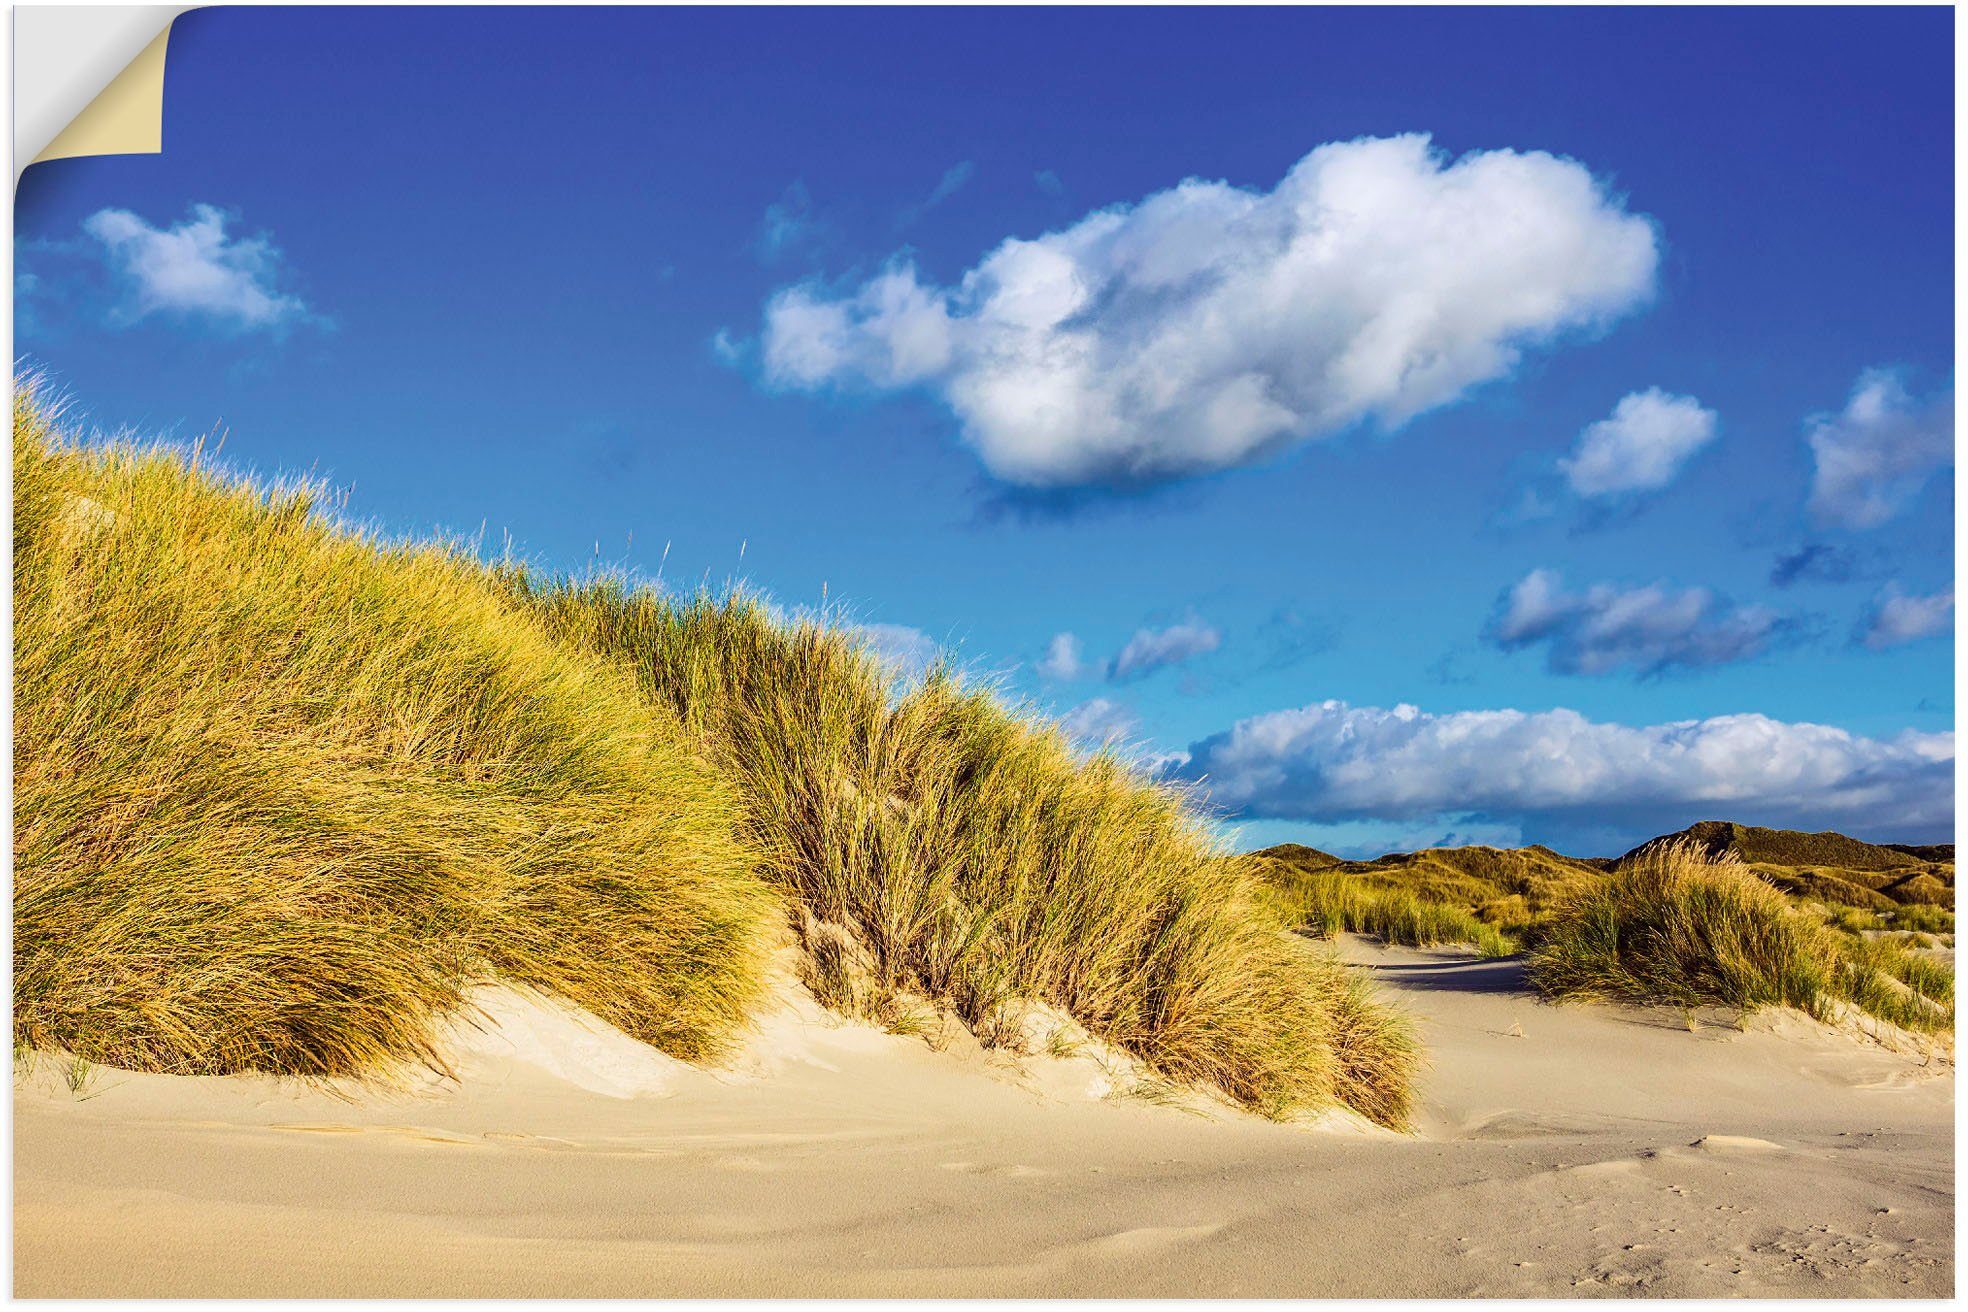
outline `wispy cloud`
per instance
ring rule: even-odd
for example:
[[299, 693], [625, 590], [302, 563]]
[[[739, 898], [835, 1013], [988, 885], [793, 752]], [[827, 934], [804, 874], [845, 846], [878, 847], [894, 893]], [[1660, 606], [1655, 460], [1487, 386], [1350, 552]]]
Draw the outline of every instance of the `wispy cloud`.
[[1877, 527], [1904, 511], [1935, 471], [1953, 463], [1953, 404], [1951, 390], [1921, 401], [1912, 396], [1894, 372], [1876, 368], [1861, 375], [1842, 413], [1815, 416], [1807, 422], [1806, 438], [1815, 462], [1809, 508], [1819, 523], [1861, 530]]
[[1675, 590], [1661, 583], [1629, 587], [1599, 582], [1580, 592], [1568, 592], [1556, 571], [1535, 569], [1502, 595], [1486, 632], [1491, 641], [1507, 651], [1543, 644], [1548, 666], [1554, 673], [1595, 675], [1628, 668], [1645, 677], [1671, 668], [1708, 666], [1750, 658], [1763, 652], [1786, 625], [1777, 611], [1761, 606], [1732, 606], [1704, 587]]
[[1951, 827], [1953, 735], [1907, 731], [1891, 738], [1868, 738], [1831, 726], [1740, 714], [1644, 726], [1592, 721], [1573, 711], [1478, 710], [1433, 715], [1414, 706], [1360, 707], [1331, 700], [1257, 715], [1193, 744], [1172, 774], [1205, 781], [1214, 804], [1236, 815], [1329, 823], [1357, 820], [1451, 823], [1459, 816], [1536, 828], [1562, 824], [1614, 827], [1642, 837], [1704, 818], [1724, 817], [1750, 823], [1935, 834]]
[[1782, 553], [1771, 568], [1770, 583], [1777, 587], [1789, 587], [1799, 583], [1843, 583], [1851, 581], [1859, 573], [1859, 563], [1853, 551], [1823, 543], [1804, 543], [1794, 550]]
[[1931, 595], [1907, 595], [1896, 586], [1890, 586], [1874, 603], [1860, 624], [1858, 636], [1863, 645], [1874, 650], [1882, 650], [1935, 636], [1951, 633], [1953, 625], [1954, 591], [1952, 586]]
[[1522, 353], [1566, 330], [1602, 327], [1651, 295], [1658, 256], [1655, 230], [1577, 162], [1537, 152], [1485, 151], [1451, 160], [1418, 135], [1327, 144], [1310, 152], [1268, 193], [1193, 178], [1132, 205], [1109, 206], [1038, 239], [1008, 239], [950, 287], [927, 283], [906, 257], [842, 294], [812, 283], [781, 289], [765, 307], [764, 379], [779, 388], [926, 386], [953, 409], [965, 438], [997, 477], [1027, 487], [1142, 484], [1248, 463], [1294, 442], [1330, 435], [1367, 420], [1392, 428], [1513, 370]]
[[1584, 428], [1572, 453], [1557, 463], [1573, 493], [1587, 497], [1604, 497], [1658, 490], [1668, 485], [1696, 452], [1715, 438], [1716, 415], [1692, 397], [1670, 395], [1657, 387], [1622, 397], [1609, 417]]
[[803, 181], [794, 181], [784, 192], [779, 199], [767, 206], [762, 217], [754, 245], [760, 260], [770, 263], [815, 238], [821, 230], [821, 223], [815, 213], [811, 197]]
[[240, 331], [275, 330], [308, 317], [307, 307], [299, 297], [278, 288], [284, 272], [282, 255], [266, 235], [232, 236], [227, 231], [235, 217], [213, 205], [194, 205], [186, 219], [172, 227], [158, 228], [128, 209], [100, 209], [83, 221], [83, 232], [98, 246], [122, 298], [111, 317], [130, 324], [154, 315], [174, 316]]
[[1060, 683], [1087, 678], [1104, 678], [1113, 682], [1126, 682], [1218, 650], [1224, 641], [1221, 630], [1193, 616], [1173, 624], [1159, 627], [1143, 626], [1132, 634], [1111, 659], [1088, 659], [1081, 639], [1072, 632], [1057, 633], [1033, 667], [1043, 678]]
[[973, 162], [966, 160], [958, 163], [947, 169], [931, 193], [921, 201], [906, 207], [898, 217], [896, 227], [902, 229], [911, 226], [963, 188], [976, 172]]
[[713, 332], [709, 342], [710, 349], [715, 359], [728, 366], [735, 367], [741, 364], [747, 355], [750, 343], [734, 335], [728, 328], [720, 327]]
[[1222, 644], [1222, 632], [1212, 625], [1193, 619], [1160, 628], [1140, 628], [1130, 637], [1111, 662], [1109, 677], [1117, 681], [1130, 679], [1216, 651]]

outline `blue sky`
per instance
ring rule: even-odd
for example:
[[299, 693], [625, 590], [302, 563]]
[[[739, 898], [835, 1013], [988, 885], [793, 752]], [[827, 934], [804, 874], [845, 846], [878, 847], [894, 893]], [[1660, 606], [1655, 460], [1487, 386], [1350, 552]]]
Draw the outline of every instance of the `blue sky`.
[[351, 510], [396, 532], [485, 532], [557, 570], [621, 563], [681, 586], [742, 575], [789, 607], [840, 601], [898, 652], [932, 640], [1093, 736], [1117, 730], [1150, 767], [1202, 781], [1245, 845], [1290, 838], [1363, 853], [1447, 840], [1534, 841], [1602, 853], [1703, 817], [1935, 841], [1952, 833], [1952, 13], [1946, 10], [646, 11], [221, 9], [180, 18], [169, 49], [163, 154], [36, 164], [17, 195], [16, 346], [102, 428], [190, 438], [222, 428], [229, 459], [259, 471], [311, 471], [353, 488]]

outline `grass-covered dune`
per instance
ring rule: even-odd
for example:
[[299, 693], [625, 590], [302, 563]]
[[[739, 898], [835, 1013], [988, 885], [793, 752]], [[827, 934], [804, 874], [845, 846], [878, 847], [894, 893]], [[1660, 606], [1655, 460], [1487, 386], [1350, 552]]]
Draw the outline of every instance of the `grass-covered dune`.
[[1285, 844], [1253, 854], [1258, 870], [1293, 922], [1322, 937], [1339, 932], [1367, 933], [1403, 945], [1470, 944], [1489, 956], [1514, 952], [1557, 905], [1583, 888], [1598, 883], [1611, 863], [1568, 857], [1540, 845], [1515, 850], [1475, 846], [1390, 854], [1371, 861], [1348, 861], [1303, 845]]
[[1888, 943], [1843, 936], [1786, 897], [1731, 853], [1714, 854], [1697, 839], [1679, 838], [1640, 849], [1600, 883], [1581, 893], [1551, 920], [1531, 958], [1530, 977], [1539, 990], [1557, 997], [1609, 998], [1686, 1007], [1717, 1005], [1746, 1011], [1784, 1005], [1830, 1020], [1842, 1004], [1909, 1031], [1950, 1032], [1953, 1026], [1952, 971], [1931, 958]]
[[1618, 859], [1569, 857], [1539, 845], [1510, 850], [1476, 846], [1392, 853], [1370, 861], [1352, 861], [1299, 844], [1280, 845], [1252, 854], [1255, 867], [1292, 924], [1318, 936], [1357, 931], [1405, 945], [1468, 944], [1492, 955], [1535, 946], [1557, 915], [1581, 895], [1603, 887], [1608, 873], [1663, 846], [1680, 844], [1715, 859], [1729, 858], [1829, 926], [1852, 937], [1895, 936], [1905, 945], [1934, 947], [1933, 935], [1953, 935], [1954, 866], [1952, 846], [1910, 847], [1871, 844], [1835, 832], [1807, 833], [1717, 822], [1703, 822], [1650, 841]]
[[838, 634], [812, 622], [781, 624], [744, 596], [679, 605], [614, 584], [551, 584], [513, 575], [512, 590], [561, 638], [630, 672], [659, 713], [680, 715], [751, 799], [751, 839], [767, 853], [770, 878], [796, 898], [811, 982], [822, 997], [880, 1014], [912, 994], [946, 1005], [984, 1037], [1016, 1035], [1027, 1000], [1045, 1000], [1174, 1077], [1212, 1083], [1261, 1108], [1300, 1106], [1335, 1097], [1383, 1121], [1401, 1121], [1413, 1048], [1401, 1026], [1374, 1006], [1356, 979], [1277, 932], [1241, 862], [1225, 860], [1181, 790], [1150, 784], [1108, 755], [1082, 760], [1053, 726], [1020, 716], [941, 670], [901, 694], [878, 666]]
[[431, 1056], [432, 1029], [476, 982], [517, 982], [569, 999], [670, 1053], [708, 1058], [740, 1034], [761, 997], [770, 952], [791, 933], [823, 1000], [881, 1017], [918, 1003], [952, 1011], [988, 1042], [1018, 1043], [1025, 1003], [1050, 1002], [1172, 1078], [1205, 1082], [1271, 1114], [1341, 1102], [1387, 1124], [1403, 1123], [1416, 1053], [1408, 1029], [1338, 964], [1281, 931], [1244, 862], [1223, 859], [1186, 794], [1147, 782], [1110, 757], [1079, 758], [1052, 727], [943, 672], [903, 690], [847, 635], [812, 623], [782, 623], [743, 597], [680, 603], [618, 583], [568, 583], [482, 562], [453, 545], [386, 542], [324, 516], [321, 488], [252, 485], [184, 452], [66, 440], [30, 389], [15, 404], [15, 1042], [118, 1066], [183, 1073], [369, 1074]]
[[[1747, 826], [1725, 821], [1701, 821], [1673, 834], [1662, 835], [1625, 854], [1627, 860], [1663, 843], [1686, 841], [1711, 856], [1732, 855], [1743, 862], [1788, 866], [1819, 866], [1862, 871], [1881, 871], [1922, 868], [1940, 857], [1924, 859], [1902, 847], [1872, 844], [1832, 831], [1812, 833]], [[1945, 859], [1951, 863], [1952, 847], [1925, 850], [1948, 853]]]
[[504, 600], [471, 558], [440, 546], [393, 546], [332, 527], [314, 512], [318, 489], [237, 484], [166, 450], [76, 447], [60, 441], [30, 394], [14, 405], [15, 788], [14, 1015], [16, 1040], [123, 1067], [185, 1073], [355, 1074], [428, 1054], [432, 1024], [480, 977], [537, 986], [589, 1008], [634, 1035], [685, 1057], [716, 1053], [754, 1004], [776, 908], [738, 823], [741, 801], [674, 720], [642, 705], [622, 675], [570, 653]]

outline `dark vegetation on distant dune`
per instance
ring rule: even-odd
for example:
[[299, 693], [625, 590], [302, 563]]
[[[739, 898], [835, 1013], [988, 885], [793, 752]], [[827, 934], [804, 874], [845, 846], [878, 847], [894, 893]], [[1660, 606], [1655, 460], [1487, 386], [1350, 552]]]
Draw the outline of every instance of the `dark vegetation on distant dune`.
[[1272, 1115], [1342, 1103], [1388, 1125], [1405, 1122], [1416, 1049], [1404, 1019], [1375, 1003], [1361, 977], [1281, 928], [1245, 862], [1225, 859], [1189, 797], [1101, 756], [1082, 760], [1052, 726], [940, 671], [905, 689], [842, 630], [778, 619], [744, 597], [677, 602], [614, 582], [568, 583], [483, 563], [458, 545], [391, 542], [338, 524], [320, 487], [254, 485], [181, 451], [66, 440], [30, 388], [15, 409], [15, 1033], [17, 1048], [59, 1048], [91, 1061], [159, 1072], [363, 1075], [434, 1057], [433, 1028], [478, 982], [517, 982], [567, 999], [679, 1057], [713, 1057], [742, 1032], [762, 995], [770, 952], [790, 939], [818, 996], [836, 1007], [900, 1024], [917, 1005], [946, 1009], [991, 1044], [1019, 1045], [1024, 1005], [1050, 1002], [1171, 1078], [1208, 1083]]

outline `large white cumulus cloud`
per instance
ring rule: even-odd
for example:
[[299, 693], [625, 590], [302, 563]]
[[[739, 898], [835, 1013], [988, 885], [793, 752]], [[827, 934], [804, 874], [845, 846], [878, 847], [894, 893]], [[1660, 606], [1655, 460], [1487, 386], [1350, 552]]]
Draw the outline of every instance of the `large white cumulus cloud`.
[[1032, 487], [1153, 481], [1241, 464], [1295, 441], [1331, 434], [1366, 419], [1392, 427], [1511, 371], [1523, 350], [1566, 330], [1602, 326], [1651, 294], [1658, 257], [1655, 229], [1579, 163], [1540, 152], [1483, 151], [1452, 160], [1421, 135], [1326, 144], [1310, 152], [1268, 193], [1193, 178], [1136, 203], [1097, 210], [1060, 232], [1003, 242], [950, 288], [928, 283], [907, 259], [849, 290], [802, 285], [780, 290], [766, 306], [762, 354], [768, 383], [791, 388], [928, 386], [953, 409], [969, 442], [998, 477]]
[[1929, 833], [1951, 826], [1953, 735], [1909, 731], [1888, 739], [1867, 738], [1834, 727], [1743, 713], [1640, 727], [1590, 720], [1574, 711], [1482, 710], [1430, 715], [1411, 705], [1366, 708], [1331, 700], [1250, 717], [1192, 745], [1177, 775], [1205, 779], [1215, 805], [1247, 816], [1329, 822], [1370, 819], [1407, 821], [1450, 815], [1472, 815], [1537, 824], [1580, 822], [1664, 830], [1705, 817], [1752, 823]]

